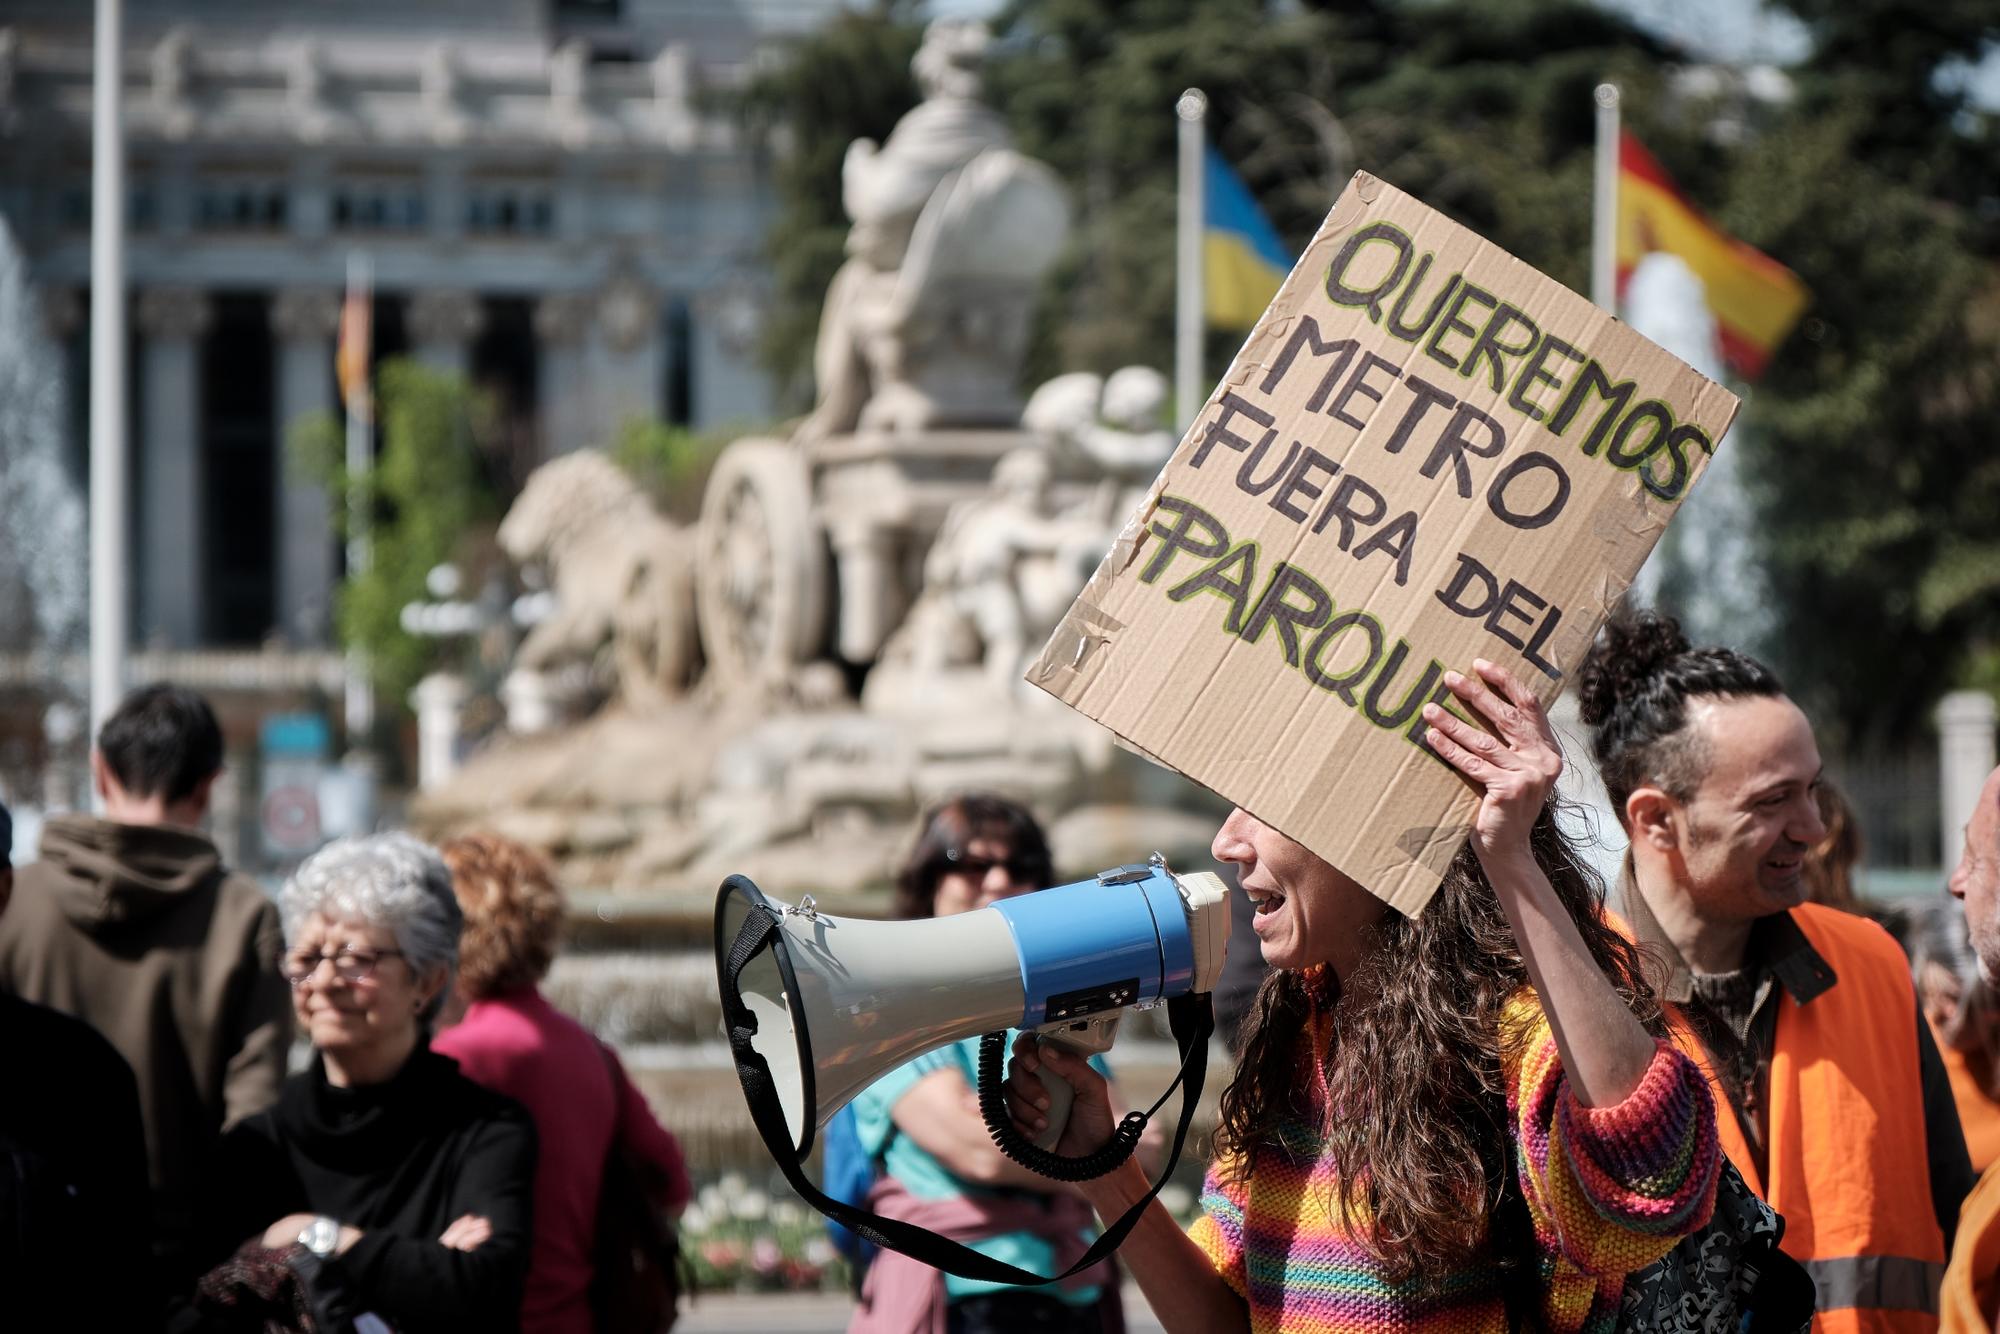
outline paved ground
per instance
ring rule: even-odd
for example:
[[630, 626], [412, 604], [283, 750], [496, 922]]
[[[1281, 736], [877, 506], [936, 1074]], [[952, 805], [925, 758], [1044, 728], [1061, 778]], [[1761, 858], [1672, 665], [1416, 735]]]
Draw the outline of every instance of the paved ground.
[[[844, 1298], [833, 1295], [746, 1296], [731, 1294], [709, 1294], [698, 1297], [676, 1326], [676, 1334], [841, 1334], [846, 1328], [852, 1305]], [[1125, 1291], [1125, 1308], [1130, 1334], [1161, 1334], [1162, 1327], [1152, 1316], [1136, 1289], [1128, 1285]]]

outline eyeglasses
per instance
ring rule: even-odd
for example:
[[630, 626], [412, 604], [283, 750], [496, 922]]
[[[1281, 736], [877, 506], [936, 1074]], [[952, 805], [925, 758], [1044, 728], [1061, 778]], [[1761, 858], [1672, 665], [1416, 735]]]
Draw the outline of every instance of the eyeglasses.
[[976, 856], [962, 849], [951, 848], [943, 851], [933, 864], [938, 875], [961, 873], [975, 880], [983, 879], [995, 866], [1004, 868], [1010, 880], [1019, 884], [1040, 886], [1047, 877], [1047, 869], [1039, 860], [1020, 853], [1010, 853], [1002, 858]]
[[404, 957], [400, 950], [364, 950], [343, 948], [315, 953], [301, 952], [289, 954], [281, 961], [279, 972], [294, 988], [301, 986], [316, 974], [322, 961], [331, 961], [336, 977], [347, 982], [361, 982], [371, 979], [380, 960], [387, 957]]

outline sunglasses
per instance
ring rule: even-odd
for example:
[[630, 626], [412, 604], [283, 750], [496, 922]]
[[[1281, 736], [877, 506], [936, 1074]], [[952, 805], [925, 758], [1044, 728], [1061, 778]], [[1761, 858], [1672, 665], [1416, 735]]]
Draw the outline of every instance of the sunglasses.
[[1012, 853], [1000, 858], [976, 856], [962, 849], [950, 848], [943, 851], [932, 864], [938, 875], [956, 872], [964, 874], [976, 880], [984, 877], [996, 866], [1004, 868], [1010, 880], [1039, 887], [1048, 877], [1048, 868], [1037, 859], [1021, 853]]
[[301, 987], [316, 974], [322, 962], [330, 962], [337, 978], [350, 983], [362, 982], [371, 979], [380, 961], [387, 957], [403, 957], [400, 950], [363, 950], [343, 948], [315, 953], [300, 952], [287, 955], [281, 962], [279, 972], [293, 988]]

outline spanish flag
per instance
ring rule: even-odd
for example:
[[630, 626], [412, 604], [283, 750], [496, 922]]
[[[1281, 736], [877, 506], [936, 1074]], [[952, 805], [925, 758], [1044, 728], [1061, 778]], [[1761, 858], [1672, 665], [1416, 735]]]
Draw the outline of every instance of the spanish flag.
[[1256, 324], [1295, 262], [1246, 186], [1217, 149], [1205, 144], [1203, 266], [1205, 322], [1217, 328], [1248, 331]]
[[371, 351], [372, 295], [368, 283], [351, 279], [342, 306], [335, 360], [336, 380], [343, 404], [349, 416], [366, 423], [372, 419], [372, 409], [369, 374]]
[[1756, 379], [1807, 306], [1811, 294], [1799, 278], [1781, 264], [1716, 227], [1680, 192], [1658, 162], [1629, 131], [1620, 133], [1616, 257], [1618, 291], [1622, 298], [1633, 270], [1645, 254], [1656, 251], [1677, 255], [1703, 281], [1710, 310], [1716, 318], [1723, 359], [1730, 369], [1747, 380]]

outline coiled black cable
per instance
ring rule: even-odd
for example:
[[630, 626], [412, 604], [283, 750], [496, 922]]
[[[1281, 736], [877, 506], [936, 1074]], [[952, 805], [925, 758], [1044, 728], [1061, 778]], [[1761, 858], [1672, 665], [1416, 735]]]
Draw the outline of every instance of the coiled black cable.
[[1008, 1113], [1003, 1092], [1007, 1036], [1006, 1031], [985, 1033], [981, 1040], [978, 1070], [979, 1082], [978, 1097], [983, 1119], [997, 1147], [1007, 1158], [1049, 1179], [1072, 1183], [1091, 1180], [1106, 1175], [1124, 1163], [1135, 1150], [1150, 1114], [1133, 1110], [1124, 1117], [1107, 1143], [1090, 1154], [1074, 1157], [1059, 1155], [1042, 1149], [1020, 1134]]

